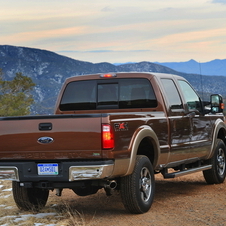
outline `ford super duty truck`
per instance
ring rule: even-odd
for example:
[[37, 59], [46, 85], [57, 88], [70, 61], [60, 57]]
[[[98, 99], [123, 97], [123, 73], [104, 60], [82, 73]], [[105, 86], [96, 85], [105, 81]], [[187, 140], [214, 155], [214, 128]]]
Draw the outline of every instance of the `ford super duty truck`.
[[71, 189], [78, 195], [83, 196], [94, 194], [100, 189], [104, 188], [108, 196], [116, 189], [120, 191], [122, 201], [126, 209], [132, 213], [143, 213], [149, 210], [153, 201], [155, 189], [155, 173], [161, 173], [166, 178], [172, 178], [196, 172], [202, 171], [207, 184], [216, 184], [224, 182], [226, 171], [226, 127], [224, 123], [222, 96], [216, 94], [210, 95], [210, 101], [202, 101], [197, 93], [185, 79], [175, 75], [152, 73], [110, 73], [74, 77], [67, 79], [62, 88], [57, 101], [54, 115], [38, 116], [4, 117], [0, 118], [0, 179], [7, 179], [12, 180], [13, 196], [18, 207], [23, 210], [38, 209], [46, 205], [50, 189], [55, 191], [59, 197], [65, 187]]

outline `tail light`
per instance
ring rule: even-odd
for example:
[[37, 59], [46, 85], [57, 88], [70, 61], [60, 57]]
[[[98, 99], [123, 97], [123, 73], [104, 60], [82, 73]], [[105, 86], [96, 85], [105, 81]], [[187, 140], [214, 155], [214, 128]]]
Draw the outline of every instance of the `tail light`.
[[105, 149], [113, 149], [114, 147], [114, 139], [112, 130], [110, 125], [108, 124], [102, 124], [102, 148]]
[[100, 77], [105, 78], [109, 78], [116, 77], [118, 76], [114, 73], [110, 73], [106, 74], [101, 74]]

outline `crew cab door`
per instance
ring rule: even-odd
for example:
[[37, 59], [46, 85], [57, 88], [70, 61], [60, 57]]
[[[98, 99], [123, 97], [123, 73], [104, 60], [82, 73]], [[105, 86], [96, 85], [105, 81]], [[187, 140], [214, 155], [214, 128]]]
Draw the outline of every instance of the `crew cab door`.
[[191, 157], [200, 157], [205, 156], [209, 152], [211, 144], [211, 123], [210, 119], [212, 117], [209, 115], [204, 115], [203, 112], [202, 105], [201, 101], [199, 97], [190, 85], [190, 84], [183, 80], [178, 80], [178, 82], [185, 100], [186, 104], [186, 111], [189, 116], [190, 120], [191, 128], [191, 136], [190, 147]]
[[161, 78], [161, 82], [163, 86], [163, 89], [165, 93], [165, 99], [167, 107], [169, 124], [169, 142], [170, 150], [168, 162], [175, 162], [190, 158], [190, 152], [191, 130], [191, 123], [190, 116], [185, 113], [185, 109], [177, 86], [173, 79], [168, 77], [169, 78]]

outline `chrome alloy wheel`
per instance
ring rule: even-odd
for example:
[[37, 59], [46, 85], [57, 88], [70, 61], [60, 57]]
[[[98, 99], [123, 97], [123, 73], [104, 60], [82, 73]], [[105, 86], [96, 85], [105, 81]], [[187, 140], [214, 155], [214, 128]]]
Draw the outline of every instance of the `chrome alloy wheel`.
[[223, 175], [224, 174], [226, 165], [225, 158], [224, 150], [221, 148], [218, 150], [217, 157], [217, 170], [219, 175]]
[[143, 167], [141, 171], [140, 186], [141, 197], [144, 202], [148, 201], [151, 195], [152, 190], [152, 186], [151, 183], [152, 183], [151, 179], [151, 175], [149, 170], [147, 169], [149, 168]]

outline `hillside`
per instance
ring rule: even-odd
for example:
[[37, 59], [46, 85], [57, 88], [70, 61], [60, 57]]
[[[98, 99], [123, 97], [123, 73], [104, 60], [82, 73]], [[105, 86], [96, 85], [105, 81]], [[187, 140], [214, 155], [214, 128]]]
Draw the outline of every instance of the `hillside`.
[[[8, 81], [13, 78], [17, 72], [21, 72], [25, 75], [31, 77], [36, 84], [34, 95], [36, 104], [33, 106], [32, 110], [33, 114], [49, 114], [53, 112], [54, 105], [59, 91], [65, 79], [72, 76], [76, 76], [86, 74], [112, 72], [129, 72], [133, 71], [142, 72], [156, 72], [171, 73], [183, 76], [199, 91], [202, 91], [201, 86], [201, 79], [199, 75], [181, 73], [161, 65], [149, 62], [144, 62], [118, 65], [118, 66], [108, 63], [99, 63], [95, 64], [91, 63], [72, 59], [49, 51], [31, 48], [10, 46], [6, 45], [0, 45], [0, 68], [2, 68], [5, 77]], [[202, 76], [203, 92], [214, 93], [220, 93], [226, 96], [226, 91], [223, 84], [226, 84], [226, 77], [220, 76]]]

